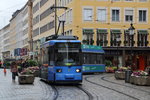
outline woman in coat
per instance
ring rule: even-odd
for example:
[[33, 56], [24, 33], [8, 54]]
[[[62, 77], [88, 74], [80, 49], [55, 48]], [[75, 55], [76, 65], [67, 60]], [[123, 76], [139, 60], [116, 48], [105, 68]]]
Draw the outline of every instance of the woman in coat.
[[14, 81], [17, 75], [18, 77], [18, 70], [16, 62], [12, 62], [11, 65], [12, 78]]

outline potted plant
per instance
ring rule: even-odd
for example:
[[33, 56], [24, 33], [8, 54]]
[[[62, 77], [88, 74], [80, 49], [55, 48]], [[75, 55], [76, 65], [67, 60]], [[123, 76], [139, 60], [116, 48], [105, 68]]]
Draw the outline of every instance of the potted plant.
[[39, 76], [39, 67], [37, 66], [32, 66], [34, 67], [29, 67], [29, 68], [33, 73], [34, 76], [37, 77]]
[[106, 72], [109, 73], [114, 73], [114, 71], [113, 67], [105, 67]]
[[125, 67], [118, 67], [120, 68], [116, 71], [115, 72], [115, 78], [118, 79], [125, 79], [125, 71], [129, 68]]
[[34, 80], [34, 73], [33, 75], [34, 71], [29, 68], [27, 68], [23, 70], [18, 76], [18, 80], [19, 84], [33, 84]]
[[150, 77], [149, 77], [147, 72], [143, 71], [136, 71], [134, 72], [133, 72], [130, 79], [130, 83], [132, 83], [138, 85], [150, 85]]

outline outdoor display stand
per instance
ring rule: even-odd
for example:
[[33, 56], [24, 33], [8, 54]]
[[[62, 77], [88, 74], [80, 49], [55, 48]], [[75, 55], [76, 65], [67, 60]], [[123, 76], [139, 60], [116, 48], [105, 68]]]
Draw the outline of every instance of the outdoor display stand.
[[23, 75], [19, 74], [18, 76], [18, 80], [19, 84], [33, 84], [34, 80], [34, 75], [30, 74], [32, 75]]

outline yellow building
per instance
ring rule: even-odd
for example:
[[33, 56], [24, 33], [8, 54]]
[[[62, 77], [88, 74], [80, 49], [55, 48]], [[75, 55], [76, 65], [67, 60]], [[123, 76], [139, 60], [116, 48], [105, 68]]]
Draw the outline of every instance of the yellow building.
[[[66, 21], [65, 28], [65, 33], [67, 34], [69, 29], [70, 30], [71, 30], [72, 35], [77, 35], [82, 42], [83, 44], [98, 45], [103, 46], [103, 47], [106, 52], [106, 60], [111, 60], [114, 66], [128, 66], [132, 64], [133, 66], [133, 64], [139, 69], [143, 70], [145, 66], [146, 66], [150, 65], [149, 61], [150, 61], [149, 51], [150, 41], [149, 28], [150, 30], [150, 1], [148, 0], [70, 0], [70, 2], [66, 2], [69, 0], [59, 0], [58, 5], [59, 6], [65, 6], [69, 8], [65, 11], [66, 12], [60, 11], [58, 12], [61, 20], [65, 20]], [[135, 29], [135, 34], [133, 35], [129, 35], [129, 31], [128, 30], [130, 26], [132, 22]], [[71, 15], [67, 13], [71, 10]], [[119, 64], [116, 63], [119, 62]]]
[[[150, 34], [149, 36], [150, 28], [150, 0], [57, 0], [57, 7], [66, 7], [69, 9], [57, 9], [57, 29], [60, 21], [61, 22], [59, 31], [58, 32], [59, 34], [70, 35], [75, 35], [79, 37], [83, 44], [98, 45], [103, 46], [104, 50], [105, 50], [106, 60], [111, 60], [114, 66], [128, 66], [134, 64], [137, 68], [142, 69], [146, 66], [150, 66], [150, 55], [149, 51], [150, 41]], [[54, 5], [54, 0], [34, 0], [33, 5], [33, 41], [37, 41], [43, 37], [51, 35], [55, 33], [54, 28], [55, 24], [54, 19], [55, 14], [53, 9], [50, 8]], [[129, 29], [131, 22], [135, 30], [134, 35], [129, 35]], [[65, 21], [65, 31], [63, 34], [62, 27], [62, 21]], [[36, 44], [34, 48], [38, 47]], [[119, 62], [119, 64], [116, 63]]]

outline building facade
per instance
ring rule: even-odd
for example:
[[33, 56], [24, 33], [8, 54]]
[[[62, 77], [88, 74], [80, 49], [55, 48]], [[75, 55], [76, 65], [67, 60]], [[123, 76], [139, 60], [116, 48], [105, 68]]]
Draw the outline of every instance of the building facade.
[[[102, 46], [105, 51], [105, 60], [108, 60], [112, 62], [113, 66], [128, 66], [132, 65], [135, 69], [139, 69], [143, 70], [145, 67], [150, 66], [150, 53], [149, 55], [150, 47], [150, 0], [28, 0], [32, 2], [32, 8], [27, 10], [27, 5], [21, 9], [15, 17], [13, 15], [10, 24], [10, 35], [11, 39], [10, 41], [11, 45], [10, 46], [11, 50], [10, 51], [10, 55], [12, 55], [15, 48], [26, 48], [32, 42], [33, 45], [29, 48], [33, 47], [34, 57], [36, 58], [40, 57], [39, 48], [40, 48], [40, 44], [44, 39], [44, 37], [55, 34], [55, 29], [58, 34], [67, 35], [75, 35], [79, 37], [83, 44], [95, 45]], [[129, 29], [131, 22], [135, 29], [134, 35], [129, 35]], [[55, 18], [55, 11], [57, 12], [56, 21]], [[55, 9], [55, 1], [58, 8]], [[22, 39], [18, 39], [18, 37], [22, 36]], [[32, 25], [28, 24], [32, 21]], [[68, 9], [64, 9], [65, 6]], [[32, 15], [30, 10], [32, 9]], [[63, 22], [65, 23], [63, 28]], [[20, 26], [19, 23], [23, 23]], [[26, 40], [28, 35], [28, 41]], [[21, 17], [22, 14], [22, 19]], [[64, 33], [63, 31], [64, 28]]]
[[0, 40], [1, 45], [0, 43], [1, 51], [0, 57], [1, 56], [0, 58], [1, 60], [6, 59], [11, 57], [10, 52], [9, 48], [10, 50], [10, 36], [9, 38], [10, 34], [10, 29], [9, 31], [10, 25], [9, 24], [5, 26], [0, 32], [1, 36], [0, 35], [1, 41]]
[[28, 47], [29, 49], [28, 36], [29, 38], [28, 31], [28, 17], [29, 19], [28, 11], [28, 7], [27, 2], [24, 7], [19, 10], [17, 10], [17, 11], [13, 13], [11, 20], [10, 18], [10, 23], [4, 27], [0, 30], [0, 39], [1, 37], [0, 44], [1, 45], [0, 49], [1, 55], [0, 53], [1, 59], [5, 60], [3, 59], [18, 59], [22, 58], [26, 56], [27, 58]]
[[[73, 35], [77, 35], [84, 45], [85, 44], [96, 45], [101, 46], [104, 48], [105, 52], [105, 58], [106, 60], [110, 60], [112, 62], [113, 66], [128, 66], [132, 65], [133, 69], [139, 69], [143, 70], [145, 67], [150, 66], [150, 55], [149, 51], [150, 51], [149, 45], [150, 47], [150, 34], [149, 36], [150, 28], [150, 1], [148, 0], [58, 0], [57, 5], [60, 6], [65, 6], [69, 8], [65, 11], [61, 11], [63, 10], [58, 11], [58, 15], [60, 19], [65, 21], [65, 33], [63, 34], [67, 35], [71, 33]], [[131, 23], [132, 23], [135, 29], [135, 31], [134, 35], [130, 36], [129, 33], [128, 29], [129, 29]], [[60, 35], [63, 32], [59, 31]]]
[[40, 41], [45, 38], [42, 37], [47, 37], [47, 36], [55, 34], [54, 23], [54, 9], [51, 9], [52, 6], [54, 6], [54, 0], [34, 0], [33, 3], [32, 14], [33, 12], [33, 35], [32, 33], [33, 41], [33, 46], [34, 56], [37, 60], [40, 56], [39, 52], [40, 48], [39, 50], [40, 46]]

